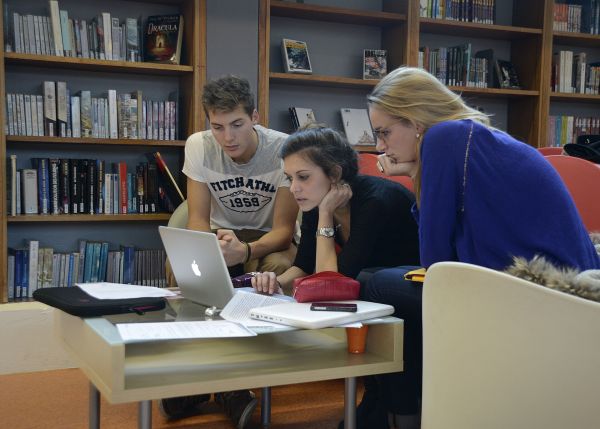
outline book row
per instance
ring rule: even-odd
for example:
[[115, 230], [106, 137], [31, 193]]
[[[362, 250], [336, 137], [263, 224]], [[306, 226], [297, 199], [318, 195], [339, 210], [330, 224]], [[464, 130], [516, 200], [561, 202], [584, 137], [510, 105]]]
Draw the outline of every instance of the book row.
[[126, 18], [124, 22], [106, 12], [101, 13], [90, 20], [70, 18], [67, 10], [59, 9], [58, 1], [50, 0], [50, 16], [24, 15], [14, 12], [12, 16], [11, 26], [5, 48], [7, 52], [12, 52], [45, 55], [138, 62], [142, 60], [141, 51], [141, 27], [137, 18]]
[[567, 2], [555, 2], [553, 6], [553, 31], [584, 33], [595, 34], [600, 34], [600, 0], [572, 0]]
[[470, 87], [485, 88], [494, 86], [493, 76], [493, 72], [490, 66], [494, 64], [492, 59], [493, 55], [492, 50], [479, 51], [473, 55], [471, 44], [467, 43], [462, 45], [450, 47], [431, 48], [427, 46], [419, 48], [418, 65], [437, 77], [442, 83], [452, 86], [465, 86]]
[[157, 101], [144, 99], [140, 90], [129, 93], [118, 93], [113, 89], [108, 89], [105, 97], [93, 97], [90, 90], [82, 90], [72, 97], [66, 82], [44, 81], [43, 86], [43, 95], [34, 94], [6, 93], [6, 104], [5, 131], [8, 135], [89, 138], [175, 140], [179, 137], [178, 102], [173, 100], [177, 95], [172, 94], [171, 99]]
[[572, 51], [564, 50], [553, 54], [552, 64], [551, 87], [553, 91], [565, 93], [600, 94], [600, 62], [588, 63], [586, 52], [576, 53]]
[[110, 163], [110, 173], [104, 160], [82, 159], [31, 158], [31, 168], [17, 169], [17, 155], [9, 155], [7, 180], [8, 188], [7, 213], [12, 216], [31, 214], [56, 215], [66, 214], [121, 214], [171, 212], [184, 200], [166, 165], [157, 166], [164, 163], [159, 153], [147, 154], [151, 161], [138, 163], [134, 172], [129, 172], [126, 162]]
[[12, 301], [31, 298], [34, 291], [40, 288], [53, 287], [69, 287], [79, 283], [102, 282], [122, 283], [160, 287], [166, 287], [165, 264], [165, 252], [161, 249], [137, 249], [133, 246], [122, 246], [117, 250], [109, 250], [109, 242], [79, 240], [79, 251], [68, 253], [56, 252], [52, 247], [41, 247], [39, 240], [28, 240], [22, 248], [9, 248], [8, 263], [8, 299]]
[[596, 135], [600, 134], [600, 117], [588, 117], [566, 116], [550, 116], [548, 124], [548, 146], [552, 146], [561, 147], [568, 143], [575, 143], [578, 136], [585, 135]]
[[495, 24], [496, 9], [495, 0], [420, 0], [420, 16], [427, 18], [444, 19], [478, 23]]

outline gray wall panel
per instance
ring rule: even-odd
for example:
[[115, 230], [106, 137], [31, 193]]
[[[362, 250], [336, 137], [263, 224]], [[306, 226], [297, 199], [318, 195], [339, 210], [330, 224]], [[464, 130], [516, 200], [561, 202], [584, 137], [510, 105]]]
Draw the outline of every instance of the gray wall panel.
[[258, 79], [258, 0], [220, 0], [207, 2], [207, 78], [212, 79], [228, 74], [234, 74], [247, 78], [250, 82], [254, 91], [256, 91]]

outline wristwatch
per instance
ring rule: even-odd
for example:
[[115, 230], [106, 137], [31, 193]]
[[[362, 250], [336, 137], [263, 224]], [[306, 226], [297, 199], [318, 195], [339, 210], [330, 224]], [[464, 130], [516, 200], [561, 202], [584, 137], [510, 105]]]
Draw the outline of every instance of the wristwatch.
[[332, 227], [322, 227], [317, 229], [316, 236], [322, 236], [328, 238], [333, 238], [335, 234], [335, 229]]

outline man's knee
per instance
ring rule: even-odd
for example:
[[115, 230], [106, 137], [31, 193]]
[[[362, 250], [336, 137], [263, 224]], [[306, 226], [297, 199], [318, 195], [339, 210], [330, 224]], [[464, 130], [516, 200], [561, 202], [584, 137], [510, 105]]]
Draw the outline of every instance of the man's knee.
[[294, 257], [287, 250], [282, 252], [275, 252], [265, 256], [259, 262], [257, 269], [257, 271], [268, 271], [273, 272], [279, 275], [281, 274], [291, 267], [293, 262]]

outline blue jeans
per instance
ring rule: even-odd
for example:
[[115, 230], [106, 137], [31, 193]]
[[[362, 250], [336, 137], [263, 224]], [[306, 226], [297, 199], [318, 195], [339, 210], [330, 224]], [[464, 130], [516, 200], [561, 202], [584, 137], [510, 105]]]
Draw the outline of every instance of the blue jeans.
[[368, 301], [392, 305], [395, 309], [394, 316], [404, 320], [404, 371], [399, 373], [382, 374], [377, 376], [380, 400], [384, 402], [388, 411], [394, 414], [408, 415], [418, 413], [420, 409], [422, 374], [422, 284], [404, 280], [404, 273], [419, 267], [407, 267], [382, 269], [373, 273], [369, 272], [359, 277], [365, 282], [361, 288], [361, 299]]

